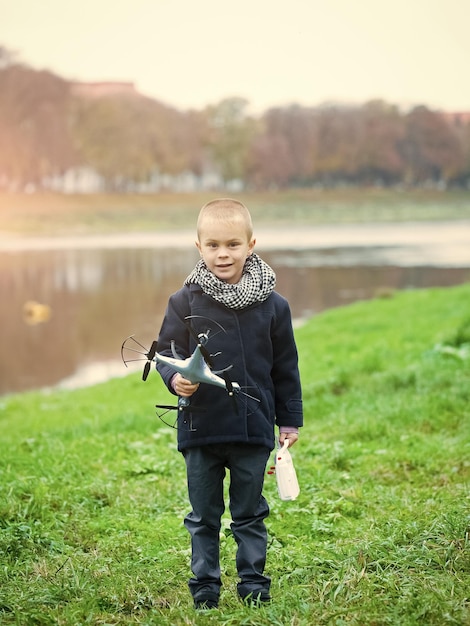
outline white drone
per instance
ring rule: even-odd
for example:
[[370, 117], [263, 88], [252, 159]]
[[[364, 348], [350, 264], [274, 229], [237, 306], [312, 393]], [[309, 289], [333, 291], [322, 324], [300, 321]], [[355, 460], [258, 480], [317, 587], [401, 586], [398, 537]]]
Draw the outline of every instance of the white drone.
[[[174, 341], [171, 342], [172, 357], [163, 355], [157, 352], [157, 341], [153, 341], [149, 351], [132, 335], [125, 339], [121, 347], [121, 356], [125, 365], [132, 361], [146, 360], [143, 372], [142, 379], [147, 380], [152, 363], [163, 363], [192, 383], [206, 383], [226, 390], [230, 398], [241, 393], [259, 403], [259, 400], [243, 391], [238, 383], [231, 381], [227, 373], [232, 367], [231, 365], [221, 370], [216, 371], [212, 369], [212, 357], [217, 355], [211, 355], [205, 346], [209, 340], [210, 328], [204, 332], [196, 333], [191, 325], [191, 319], [207, 319], [200, 316], [189, 316], [185, 318], [189, 331], [196, 341], [196, 346], [192, 354], [188, 357], [183, 359], [177, 354]], [[177, 409], [182, 410], [188, 407], [190, 402], [188, 398], [179, 397], [177, 407], [166, 405], [157, 405], [157, 408], [169, 410]], [[125, 351], [142, 355], [137, 358], [125, 358]], [[219, 328], [218, 332], [225, 332], [224, 328], [216, 322], [209, 320]]]

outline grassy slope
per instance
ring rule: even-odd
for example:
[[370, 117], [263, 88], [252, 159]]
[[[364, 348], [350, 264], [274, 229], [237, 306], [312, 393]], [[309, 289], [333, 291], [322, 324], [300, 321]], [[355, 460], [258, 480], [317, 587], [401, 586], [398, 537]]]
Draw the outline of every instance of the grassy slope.
[[181, 522], [187, 508], [183, 461], [175, 450], [175, 432], [156, 421], [152, 406], [168, 398], [156, 374], [144, 385], [136, 375], [87, 389], [47, 394], [31, 393], [3, 398], [0, 407], [0, 563], [0, 622], [7, 624], [293, 624], [417, 625], [470, 624], [467, 599], [470, 586], [468, 483], [470, 464], [470, 310], [470, 285], [455, 288], [396, 293], [393, 297], [324, 312], [297, 331], [307, 423], [293, 452], [302, 493], [294, 503], [281, 503], [276, 496], [274, 479], [267, 477], [266, 492], [271, 504], [268, 570], [273, 578], [274, 604], [256, 611], [241, 606], [235, 597], [234, 545], [226, 518], [222, 536], [224, 590], [220, 610], [195, 618], [186, 587], [190, 543]]

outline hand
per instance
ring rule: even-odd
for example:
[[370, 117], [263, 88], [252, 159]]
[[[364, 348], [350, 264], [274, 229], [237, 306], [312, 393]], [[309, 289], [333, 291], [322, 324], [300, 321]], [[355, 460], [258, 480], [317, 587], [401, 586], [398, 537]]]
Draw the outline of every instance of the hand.
[[287, 438], [288, 442], [289, 440], [288, 447], [290, 447], [295, 444], [299, 437], [298, 433], [280, 433], [279, 436], [279, 441], [281, 448]]
[[183, 397], [189, 397], [195, 393], [199, 387], [199, 383], [194, 383], [184, 378], [181, 374], [177, 373], [174, 377], [172, 381], [172, 386], [177, 395]]

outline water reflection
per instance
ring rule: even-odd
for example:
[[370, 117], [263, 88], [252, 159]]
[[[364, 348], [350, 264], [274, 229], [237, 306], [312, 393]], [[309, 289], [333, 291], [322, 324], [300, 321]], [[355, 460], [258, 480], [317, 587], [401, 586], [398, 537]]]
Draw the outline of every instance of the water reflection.
[[[145, 343], [150, 343], [158, 331], [169, 295], [180, 286], [198, 258], [196, 249], [148, 249], [144, 248], [108, 249], [93, 248], [64, 250], [8, 252], [0, 254], [0, 277], [2, 345], [0, 360], [0, 394], [46, 386], [52, 386], [76, 373], [78, 369], [98, 363], [119, 360], [121, 341], [133, 332]], [[343, 248], [318, 251], [261, 251], [262, 257], [277, 270], [277, 290], [289, 299], [294, 318], [308, 317], [325, 309], [372, 297], [380, 290], [448, 286], [465, 282], [470, 278], [469, 267], [438, 267], [380, 262], [365, 248], [355, 248], [353, 257]], [[28, 302], [49, 307], [50, 317], [37, 323], [25, 318], [24, 306]]]

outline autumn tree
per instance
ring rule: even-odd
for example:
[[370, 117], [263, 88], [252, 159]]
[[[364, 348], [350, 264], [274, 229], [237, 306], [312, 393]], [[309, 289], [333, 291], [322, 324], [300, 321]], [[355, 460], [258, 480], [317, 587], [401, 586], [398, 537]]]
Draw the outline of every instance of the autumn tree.
[[295, 185], [307, 184], [311, 181], [314, 168], [316, 145], [315, 125], [311, 110], [297, 105], [286, 107], [278, 107], [267, 110], [262, 117], [259, 125], [259, 129], [253, 140], [250, 151], [249, 172], [248, 179], [256, 188], [271, 187], [279, 188]]
[[410, 111], [405, 117], [405, 123], [406, 133], [402, 143], [401, 150], [406, 163], [405, 182], [412, 184], [422, 184], [428, 181], [442, 181], [447, 182], [458, 172], [462, 165], [463, 157], [459, 143], [456, 137], [452, 132], [449, 125], [442, 116], [424, 106], [419, 106]]
[[249, 151], [247, 169], [247, 178], [250, 185], [257, 189], [270, 188], [282, 188], [288, 185], [293, 173], [293, 161], [288, 140], [282, 128], [277, 128], [279, 118], [283, 116], [283, 110], [272, 109], [263, 116], [259, 125], [258, 130], [251, 143]]
[[256, 125], [253, 119], [246, 114], [248, 103], [244, 98], [229, 98], [223, 100], [216, 105], [208, 107], [206, 111], [210, 132], [210, 144], [213, 161], [225, 182], [237, 179], [245, 180], [251, 143], [255, 133]]
[[460, 165], [455, 172], [451, 179], [454, 182], [468, 188], [470, 187], [470, 112], [464, 113], [455, 113], [442, 115], [448, 124], [452, 132], [458, 143], [461, 156], [461, 160]]
[[397, 183], [403, 176], [405, 164], [400, 151], [400, 146], [405, 134], [405, 125], [402, 116], [396, 106], [378, 100], [366, 103], [358, 109], [358, 142], [357, 146], [355, 175], [358, 181], [368, 184], [379, 182], [385, 184]]
[[68, 82], [47, 71], [35, 71], [22, 65], [13, 64], [0, 69], [0, 180], [10, 187], [21, 189], [27, 184], [39, 186], [44, 178], [63, 172], [76, 161], [70, 134], [69, 119], [70, 91]]

